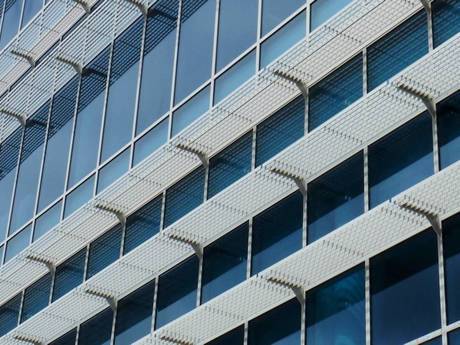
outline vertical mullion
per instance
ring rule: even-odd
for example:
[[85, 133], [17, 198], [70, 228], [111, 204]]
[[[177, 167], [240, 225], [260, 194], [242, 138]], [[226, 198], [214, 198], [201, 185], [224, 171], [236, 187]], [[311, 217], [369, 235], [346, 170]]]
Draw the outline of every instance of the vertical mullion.
[[216, 71], [217, 61], [217, 51], [219, 36], [220, 9], [220, 4], [222, 0], [211, 0], [215, 2], [215, 16], [214, 27], [213, 46], [212, 57], [211, 68], [212, 74], [211, 72], [210, 95], [210, 104], [209, 108], [213, 107], [214, 101], [215, 78], [215, 76], [218, 71]]
[[[441, 322], [441, 326], [442, 344], [447, 345], [448, 341], [447, 336], [447, 314], [446, 297], [445, 274], [445, 270], [443, 250], [443, 234], [441, 230], [441, 234], [436, 236], [437, 237], [438, 259], [439, 281], [439, 292], [440, 302]], [[439, 224], [441, 228], [442, 230], [442, 224]]]

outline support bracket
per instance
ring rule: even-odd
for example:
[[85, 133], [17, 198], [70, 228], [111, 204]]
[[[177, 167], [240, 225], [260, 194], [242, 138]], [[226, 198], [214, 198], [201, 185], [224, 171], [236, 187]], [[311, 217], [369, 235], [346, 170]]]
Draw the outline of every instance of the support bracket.
[[168, 234], [168, 237], [173, 240], [186, 244], [191, 246], [198, 258], [202, 259], [204, 251], [203, 250], [203, 246], [199, 243], [196, 241], [189, 239], [187, 239], [175, 234]]
[[290, 75], [285, 72], [278, 70], [276, 70], [272, 73], [276, 76], [286, 80], [295, 84], [300, 91], [305, 101], [309, 100], [308, 99], [308, 89], [304, 84], [301, 79], [295, 77]]
[[92, 10], [92, 9], [89, 2], [85, 0], [73, 0], [82, 7], [87, 14], [90, 14]]
[[17, 49], [14, 48], [10, 50], [10, 53], [25, 60], [29, 63], [31, 67], [35, 67], [36, 65], [36, 60], [32, 55], [32, 54], [17, 50]]
[[84, 69], [82, 65], [70, 59], [63, 56], [56, 56], [56, 60], [68, 65], [72, 67], [78, 74], [82, 75], [84, 71]]
[[192, 148], [189, 147], [183, 144], [178, 144], [174, 146], [179, 149], [193, 154], [197, 156], [205, 168], [208, 168], [209, 164], [209, 160], [206, 154], [196, 149]]
[[47, 259], [43, 258], [30, 254], [29, 253], [26, 257], [26, 259], [45, 265], [48, 269], [51, 274], [55, 274], [54, 273], [56, 269], [56, 265], [51, 261]]
[[88, 289], [83, 290], [88, 294], [99, 298], [105, 299], [109, 305], [112, 310], [115, 311], [116, 309], [116, 299], [112, 296], [108, 294], [101, 292]]
[[428, 14], [431, 14], [431, 2], [428, 0], [419, 0]]
[[430, 223], [432, 227], [436, 234], [440, 237], [442, 233], [441, 221], [440, 220], [439, 216], [433, 213], [426, 210], [421, 209], [408, 204], [401, 204], [403, 205], [398, 205], [402, 208], [416, 213], [425, 217]]
[[305, 291], [302, 287], [292, 283], [284, 281], [284, 280], [277, 278], [273, 277], [269, 277], [265, 279], [271, 283], [285, 287], [291, 289], [295, 296], [299, 302], [302, 306], [305, 302]]
[[19, 341], [28, 343], [32, 345], [45, 345], [45, 343], [39, 340], [38, 340], [31, 336], [19, 334], [16, 334], [12, 336], [14, 339]]
[[27, 117], [23, 114], [18, 113], [14, 111], [3, 108], [0, 108], [0, 113], [2, 113], [7, 116], [12, 117], [19, 121], [22, 126], [25, 127], [27, 122]]
[[102, 204], [98, 204], [94, 207], [100, 210], [108, 212], [114, 214], [117, 218], [123, 227], [127, 226], [126, 225], [127, 218], [123, 211], [119, 210], [116, 209], [109, 206], [101, 205]]
[[276, 168], [274, 168], [269, 171], [275, 174], [283, 177], [293, 181], [299, 189], [303, 196], [306, 197], [307, 193], [307, 188], [303, 178], [295, 175], [286, 171]]
[[423, 102], [429, 113], [434, 120], [436, 117], [436, 109], [435, 102], [427, 95], [419, 91], [405, 85], [399, 85], [398, 88], [402, 91], [419, 99]]
[[164, 336], [160, 336], [160, 339], [167, 342], [178, 345], [195, 345], [191, 342], [177, 339], [167, 335], [162, 335]]
[[128, 2], [132, 4], [137, 7], [144, 16], [148, 16], [149, 14], [149, 9], [147, 4], [141, 0], [125, 0]]

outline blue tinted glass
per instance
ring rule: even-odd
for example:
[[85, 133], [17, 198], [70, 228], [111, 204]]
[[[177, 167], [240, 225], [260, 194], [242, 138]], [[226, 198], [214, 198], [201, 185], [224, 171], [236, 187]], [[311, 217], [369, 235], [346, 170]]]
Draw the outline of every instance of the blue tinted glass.
[[205, 248], [204, 250], [203, 269], [203, 276], [202, 301], [203, 303], [213, 298], [243, 281], [246, 279], [247, 254], [248, 244], [248, 224], [244, 224]]
[[124, 245], [124, 253], [127, 253], [154, 236], [158, 231], [159, 233], [161, 217], [162, 195], [152, 200], [133, 214], [128, 217], [126, 227]]
[[4, 259], [5, 263], [18, 254], [29, 245], [31, 232], [31, 226], [29, 225], [21, 231], [8, 241], [6, 248], [5, 257]]
[[308, 185], [308, 234], [307, 238], [309, 244], [346, 223], [362, 214], [364, 210], [364, 164], [362, 154], [358, 154], [315, 180]]
[[198, 118], [203, 114], [209, 109], [210, 91], [209, 86], [208, 86], [202, 90], [178, 109], [174, 112], [173, 116], [172, 131], [172, 136], [174, 136]]
[[252, 274], [256, 274], [293, 253], [302, 247], [303, 200], [301, 192], [296, 192], [287, 198], [281, 201], [253, 219], [252, 257]]
[[169, 110], [171, 99], [172, 75], [173, 70], [176, 35], [176, 30], [178, 6], [178, 0], [163, 0], [156, 2], [147, 21], [143, 63], [142, 70], [140, 94], [136, 133], [140, 133], [151, 124], [157, 120]]
[[262, 35], [266, 34], [279, 24], [296, 10], [306, 3], [305, 0], [285, 0], [281, 1], [277, 0], [263, 0], [262, 5]]
[[78, 113], [76, 119], [76, 126], [74, 136], [72, 151], [71, 167], [68, 188], [72, 187], [82, 178], [91, 172], [96, 167], [102, 118], [102, 112], [104, 104], [104, 93], [106, 84], [109, 55], [110, 51], [107, 47], [85, 70], [82, 78], [79, 98]]
[[46, 307], [49, 303], [50, 294], [51, 290], [51, 284], [52, 278], [50, 273], [48, 273], [30, 286], [25, 290], [21, 315], [21, 322], [25, 321]]
[[110, 74], [110, 84], [108, 92], [107, 108], [105, 118], [101, 163], [111, 156], [128, 142], [132, 137], [132, 129], [138, 79], [138, 70], [144, 21], [144, 17], [139, 17], [122, 35], [115, 40], [113, 48], [113, 53]]
[[423, 345], [442, 345], [442, 338], [440, 337], [433, 339], [429, 341], [423, 343]]
[[88, 179], [69, 194], [66, 198], [64, 213], [64, 219], [70, 215], [82, 206], [93, 197], [94, 181], [94, 176], [92, 176]]
[[426, 12], [423, 10], [418, 13], [407, 20], [401, 25], [367, 48], [367, 57], [368, 91], [372, 90], [378, 86], [383, 82], [389, 79], [408, 66], [424, 55], [428, 52], [428, 38], [427, 17]]
[[252, 51], [236, 64], [220, 76], [215, 82], [215, 86], [214, 103], [217, 104], [218, 103], [233, 91], [255, 74], [256, 68], [255, 51]]
[[19, 313], [21, 305], [22, 292], [4, 304], [0, 308], [0, 336], [3, 336], [18, 325]]
[[224, 67], [247, 49], [256, 41], [257, 35], [257, 24], [258, 0], [220, 0], [219, 19], [218, 41], [217, 54], [217, 61], [216, 72]]
[[77, 331], [78, 330], [74, 329], [73, 330], [67, 333], [49, 344], [50, 345], [75, 345]]
[[195, 308], [198, 278], [198, 259], [194, 256], [159, 277], [156, 319], [156, 330], [173, 320]]
[[122, 225], [117, 225], [95, 240], [90, 244], [88, 258], [88, 265], [86, 275], [87, 280], [108, 266], [120, 257], [120, 251], [122, 236]]
[[75, 77], [62, 89], [53, 97], [53, 100], [49, 126], [48, 137], [40, 190], [39, 206], [38, 210], [40, 211], [63, 194], [66, 177], [72, 127], [72, 123], [71, 119], [73, 118], [76, 100], [78, 84], [78, 79]]
[[39, 238], [45, 234], [55, 226], [60, 220], [61, 216], [61, 212], [62, 202], [60, 201], [48, 210], [36, 220], [35, 224], [33, 237], [33, 241], [35, 241]]
[[243, 345], [244, 343], [244, 328], [245, 327], [241, 326], [237, 328], [205, 344], [208, 345]]
[[437, 242], [435, 232], [430, 229], [386, 251], [372, 259], [370, 265], [372, 345], [389, 344], [401, 344], [418, 338], [440, 328], [439, 284], [437, 255]]
[[45, 138], [49, 108], [48, 103], [41, 107], [33, 117], [28, 121], [25, 129], [19, 169], [16, 186], [10, 229], [10, 233], [15, 231], [33, 216], [35, 208], [35, 204], [42, 158], [42, 151]]
[[256, 143], [256, 166], [260, 165], [296, 141], [304, 135], [305, 119], [305, 103], [303, 97], [298, 97], [257, 126]]
[[432, 3], [432, 14], [434, 39], [434, 43], [435, 47], [438, 46], [460, 31], [460, 2], [457, 0], [437, 0]]
[[41, 0], [25, 0], [24, 7], [22, 21], [21, 27], [22, 26], [23, 27], [28, 24], [28, 23], [39, 11], [42, 7], [43, 5], [43, 1]]
[[203, 202], [204, 196], [205, 170], [203, 167], [199, 167], [194, 171], [178, 182], [171, 187], [167, 189], [166, 194], [164, 221], [164, 227], [166, 227], [173, 223], [197, 207]]
[[311, 345], [334, 344], [345, 344], [362, 345], [366, 344], [365, 337], [365, 276], [363, 267], [360, 267], [320, 286], [307, 293], [306, 305], [307, 315], [307, 325], [306, 332], [307, 344]]
[[353, 1], [351, 0], [317, 0], [312, 3], [311, 8], [311, 31], [317, 28], [322, 24], [326, 22], [326, 21], [348, 5]]
[[340, 67], [322, 80], [310, 88], [309, 93], [309, 110], [308, 119], [309, 125], [308, 127], [310, 131], [317, 127], [350, 105], [362, 96], [363, 92], [363, 62], [361, 54]]
[[128, 148], [111, 161], [100, 170], [98, 178], [97, 193], [99, 193], [110, 185], [127, 171], [129, 167], [130, 150]]
[[13, 190], [15, 175], [16, 170], [12, 170], [5, 176], [0, 180], [0, 241], [3, 241], [6, 235], [6, 233], [11, 202], [11, 197]]
[[123, 345], [127, 344], [131, 344], [150, 333], [152, 324], [153, 302], [155, 287], [155, 281], [151, 282], [119, 301], [117, 308], [115, 335], [115, 339], [114, 343]]
[[134, 149], [133, 166], [135, 166], [147, 157], [153, 152], [161, 146], [166, 143], [168, 139], [169, 123], [169, 118], [166, 118], [148, 132], [134, 144]]
[[241, 138], [210, 159], [209, 166], [208, 189], [208, 198], [212, 197], [242, 177], [250, 172], [252, 159], [252, 132], [249, 132]]
[[453, 331], [448, 334], [448, 339], [449, 345], [460, 345], [460, 329], [456, 329], [458, 330]]
[[81, 249], [78, 253], [74, 255], [63, 263], [57, 266], [54, 279], [52, 299], [54, 301], [65, 295], [68, 292], [82, 283], [84, 278], [84, 273], [86, 253], [86, 249]]
[[88, 321], [82, 324], [80, 328], [78, 339], [78, 345], [109, 345], [110, 343], [112, 327], [113, 319], [113, 314], [112, 309], [108, 308], [97, 315]]
[[176, 90], [175, 97], [176, 103], [182, 100], [195, 89], [209, 78], [211, 74], [215, 15], [216, 9], [215, 10], [216, 1], [212, 0], [182, 0], [182, 10], [178, 58], [176, 82]]
[[261, 56], [260, 67], [264, 68], [277, 58], [284, 53], [291, 47], [305, 37], [306, 33], [306, 17], [305, 12], [302, 12], [262, 43], [261, 50]]
[[11, 40], [16, 34], [19, 28], [20, 21], [21, 15], [22, 4], [22, 0], [6, 0], [5, 11], [3, 18], [2, 30], [0, 40], [0, 49], [3, 49]]
[[407, 189], [434, 173], [433, 172], [433, 166], [431, 118], [425, 113], [423, 113], [410, 122], [399, 128], [369, 147], [369, 173], [370, 195], [370, 206], [374, 207]]
[[460, 288], [460, 215], [457, 215], [450, 218], [443, 223], [443, 228], [444, 234], [443, 239], [445, 263], [446, 294], [447, 306], [447, 313], [448, 323], [452, 323], [460, 319], [460, 297], [458, 292]]
[[249, 322], [248, 345], [300, 345], [301, 314], [301, 307], [297, 300], [294, 299], [270, 311]]
[[460, 91], [441, 103], [437, 106], [438, 124], [438, 136], [440, 151], [440, 160], [441, 168], [444, 168], [457, 161], [460, 159]]

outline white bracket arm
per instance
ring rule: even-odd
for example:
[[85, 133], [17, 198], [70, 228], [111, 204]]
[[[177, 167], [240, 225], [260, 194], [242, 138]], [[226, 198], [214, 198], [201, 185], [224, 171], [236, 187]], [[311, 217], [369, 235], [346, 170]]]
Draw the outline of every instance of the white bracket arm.
[[56, 60], [63, 63], [68, 65], [72, 67], [78, 74], [82, 75], [84, 71], [84, 69], [82, 65], [66, 57], [62, 56], [56, 56]]
[[181, 345], [195, 345], [191, 342], [177, 339], [167, 335], [164, 335], [159, 338], [162, 340], [168, 342], [172, 344]]
[[206, 154], [198, 150], [187, 146], [183, 144], [177, 144], [175, 147], [186, 152], [192, 153], [192, 154], [196, 155], [201, 162], [204, 167], [207, 168], [208, 168], [209, 164], [209, 160]]
[[293, 181], [296, 185], [301, 193], [305, 198], [307, 195], [307, 188], [303, 178], [295, 175], [286, 171], [276, 168], [274, 168], [269, 171], [275, 174], [283, 177]]
[[399, 85], [398, 88], [402, 91], [419, 99], [423, 102], [429, 113], [434, 120], [436, 117], [436, 108], [435, 103], [432, 98], [425, 94], [417, 90], [405, 85]]
[[10, 50], [10, 53], [25, 60], [29, 63], [31, 67], [35, 67], [36, 65], [36, 59], [29, 53], [28, 53], [18, 50], [14, 48]]
[[38, 340], [33, 337], [28, 335], [16, 334], [12, 336], [14, 337], [13, 338], [18, 341], [28, 343], [32, 345], [44, 345], [46, 344], [42, 341]]
[[128, 2], [132, 4], [137, 7], [144, 16], [148, 16], [149, 13], [148, 4], [144, 2], [141, 0], [125, 0]]
[[441, 222], [439, 216], [426, 210], [424, 210], [408, 204], [401, 204], [403, 205], [398, 205], [402, 208], [423, 216], [429, 221], [432, 227], [436, 234], [440, 237], [442, 233], [442, 229]]
[[292, 290], [295, 296], [302, 306], [305, 302], [305, 291], [302, 287], [283, 280], [276, 278], [272, 277], [268, 277], [266, 280], [271, 283], [288, 288]]
[[419, 0], [428, 14], [431, 14], [431, 1], [427, 0]]
[[285, 72], [278, 70], [276, 70], [272, 73], [276, 76], [286, 80], [295, 84], [300, 91], [305, 101], [309, 100], [308, 99], [308, 89], [304, 84], [301, 79], [295, 77], [290, 75]]
[[26, 259], [42, 264], [47, 267], [50, 273], [53, 275], [56, 269], [56, 265], [52, 262], [50, 260], [29, 254], [29, 255], [26, 256]]
[[87, 14], [90, 14], [92, 10], [91, 6], [90, 5], [89, 1], [83, 0], [73, 0], [82, 7]]
[[126, 226], [127, 218], [125, 214], [120, 210], [118, 210], [109, 206], [98, 204], [94, 206], [96, 208], [103, 211], [110, 213], [111, 213], [116, 216], [120, 223], [125, 229]]
[[203, 246], [199, 243], [193, 240], [184, 238], [178, 235], [174, 234], [169, 234], [168, 237], [173, 240], [176, 241], [190, 245], [198, 258], [201, 259], [203, 258]]
[[14, 111], [6, 109], [7, 108], [0, 108], [0, 113], [1, 113], [7, 116], [12, 117], [19, 121], [22, 126], [25, 127], [27, 122], [27, 116], [23, 114], [18, 113]]
[[106, 300], [112, 310], [115, 311], [117, 306], [116, 299], [112, 296], [108, 294], [102, 292], [96, 291], [89, 289], [85, 289], [87, 290], [84, 290], [87, 294]]

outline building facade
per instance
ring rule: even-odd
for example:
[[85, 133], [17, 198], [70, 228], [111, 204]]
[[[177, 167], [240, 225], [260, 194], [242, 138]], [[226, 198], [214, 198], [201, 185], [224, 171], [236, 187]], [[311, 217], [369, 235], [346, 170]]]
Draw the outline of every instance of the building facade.
[[305, 345], [391, 345], [395, 344], [460, 345], [460, 0], [47, 0], [5, 0], [0, 6], [0, 246], [0, 344], [10, 344]]

